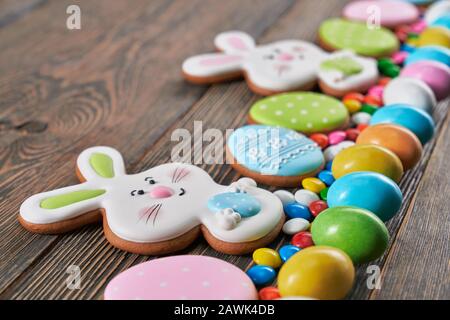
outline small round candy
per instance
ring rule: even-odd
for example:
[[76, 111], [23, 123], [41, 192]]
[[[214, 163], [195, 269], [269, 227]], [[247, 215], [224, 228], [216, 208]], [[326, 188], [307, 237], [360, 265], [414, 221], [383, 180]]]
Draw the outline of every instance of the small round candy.
[[403, 168], [400, 159], [391, 151], [383, 147], [375, 145], [363, 145], [359, 144], [343, 150], [336, 156], [333, 162], [332, 169], [333, 176], [337, 179], [345, 175], [353, 172], [366, 171], [378, 172], [387, 176], [396, 182], [399, 182], [401, 177], [403, 174]]
[[294, 195], [290, 192], [286, 190], [278, 190], [274, 192], [274, 196], [275, 194], [281, 201], [283, 205], [284, 206], [295, 201]]
[[371, 87], [368, 91], [368, 95], [374, 96], [380, 98], [381, 101], [382, 95], [382, 91], [383, 93], [384, 86], [380, 85], [378, 85]]
[[395, 104], [393, 105], [389, 105], [382, 108], [372, 117], [370, 124], [374, 125], [382, 123], [390, 123], [402, 126], [410, 130], [418, 137], [422, 144], [426, 143], [434, 136], [435, 125], [433, 119], [425, 112], [419, 109], [403, 104]]
[[274, 250], [269, 248], [259, 248], [252, 253], [253, 261], [258, 265], [264, 265], [269, 266], [275, 269], [281, 266], [282, 262], [280, 257], [277, 251]]
[[284, 207], [285, 214], [290, 218], [302, 218], [306, 220], [311, 220], [312, 216], [309, 210], [308, 206], [301, 204], [297, 202], [292, 202], [294, 203], [290, 203], [285, 206]]
[[391, 56], [393, 62], [399, 65], [403, 64], [407, 57], [409, 53], [404, 51], [399, 51], [395, 53]]
[[378, 125], [370, 126], [360, 134], [356, 142], [357, 145], [373, 144], [384, 147], [395, 153], [399, 158], [402, 163], [404, 170], [410, 169], [416, 165], [420, 159], [422, 154], [422, 145], [416, 136], [409, 130], [403, 127], [393, 124], [376, 124]]
[[280, 248], [279, 252], [281, 259], [285, 262], [295, 254], [300, 251], [300, 248], [296, 246], [292, 245], [285, 245]]
[[349, 206], [359, 207], [370, 211], [378, 216], [382, 221], [386, 221], [390, 219], [397, 213], [401, 206], [402, 200], [402, 193], [397, 184], [387, 177], [378, 173], [372, 172], [355, 172], [344, 176], [339, 179], [330, 187], [328, 195], [328, 204], [330, 207]]
[[329, 134], [328, 136], [330, 145], [335, 145], [345, 140], [346, 139], [346, 135], [345, 131], [339, 130], [338, 131], [334, 131]]
[[270, 286], [262, 288], [258, 293], [260, 301], [261, 300], [274, 300], [280, 298], [281, 296], [279, 292], [278, 288]]
[[413, 63], [420, 61], [427, 60], [431, 60], [435, 61], [440, 62], [450, 67], [450, 50], [442, 47], [436, 46], [428, 46], [426, 47], [419, 48], [409, 55], [405, 61], [406, 66]]
[[383, 254], [388, 245], [389, 237], [388, 232], [384, 224], [376, 215], [369, 211], [361, 208], [345, 206], [339, 207], [329, 208], [316, 217], [311, 229], [313, 240], [317, 247], [323, 245], [338, 248], [347, 253], [355, 264], [369, 262], [378, 258]]
[[362, 124], [358, 124], [356, 128], [359, 132], [365, 131], [364, 130], [369, 126], [368, 124], [360, 123]]
[[308, 137], [323, 149], [327, 147], [329, 143], [329, 141], [328, 136], [322, 133], [315, 133], [311, 135]]
[[346, 94], [343, 98], [343, 100], [347, 100], [347, 99], [351, 100], [355, 100], [359, 102], [363, 102], [364, 100], [364, 95], [360, 93], [356, 92]]
[[324, 183], [319, 179], [310, 177], [311, 178], [307, 178], [303, 179], [302, 184], [303, 188], [307, 190], [311, 191], [315, 193], [320, 193], [320, 191], [326, 187]]
[[329, 170], [324, 170], [320, 172], [319, 171], [318, 177], [326, 186], [330, 186], [335, 180], [333, 176], [331, 171]]
[[[312, 202], [309, 207], [311, 214], [315, 217], [323, 211], [327, 209], [328, 207], [328, 203], [323, 200], [319, 200]], [[329, 190], [329, 188], [323, 190], [327, 190], [327, 194]]]
[[363, 124], [367, 124], [369, 123], [371, 119], [371, 115], [365, 112], [358, 112], [354, 114], [353, 113], [351, 120], [352, 118], [353, 123], [358, 124], [356, 125]]
[[343, 102], [347, 109], [350, 114], [352, 114], [358, 112], [361, 108], [361, 102], [357, 100], [351, 99], [344, 99]]
[[401, 73], [401, 77], [406, 77], [415, 78], [421, 80], [429, 86], [432, 90], [438, 100], [445, 99], [450, 93], [450, 67], [441, 63], [434, 61], [421, 61], [414, 63], [410, 64], [403, 69]]
[[251, 267], [251, 268], [247, 270], [247, 274], [251, 280], [252, 280], [255, 285], [266, 285], [270, 283], [274, 280], [276, 276], [276, 272], [272, 267], [260, 265], [256, 265]]
[[308, 230], [310, 226], [310, 224], [308, 220], [301, 218], [294, 218], [285, 222], [282, 229], [285, 234], [292, 235], [299, 232]]
[[385, 88], [383, 94], [383, 100], [386, 105], [393, 104], [407, 104], [425, 111], [431, 113], [432, 109], [437, 103], [433, 91], [422, 81], [414, 78], [402, 77], [398, 77], [390, 82]]
[[355, 276], [355, 272], [353, 264], [348, 255], [339, 249], [323, 246], [313, 246], [300, 251], [284, 264], [280, 270], [277, 281], [279, 290], [282, 297], [306, 296], [317, 299], [326, 300], [343, 299], [352, 288]]
[[329, 189], [328, 187], [324, 189], [320, 192], [320, 197], [323, 201], [327, 201], [327, 197]]
[[291, 240], [292, 245], [303, 249], [314, 245], [314, 242], [313, 242], [311, 233], [306, 231], [302, 231], [304, 232], [300, 232], [294, 235]]
[[307, 206], [309, 206], [310, 203], [314, 201], [319, 200], [319, 196], [315, 193], [311, 191], [304, 189], [299, 189], [295, 194], [295, 200], [300, 204]]
[[328, 161], [325, 166], [325, 169], [331, 171], [332, 165], [332, 161]]
[[363, 104], [361, 111], [362, 112], [369, 113], [367, 114], [373, 115], [377, 110], [378, 112], [378, 107], [368, 104]]
[[378, 107], [382, 105], [383, 104], [382, 101], [381, 97], [380, 97], [373, 95], [369, 95], [369, 94], [365, 97], [364, 102], [366, 104], [368, 104], [373, 105]]
[[435, 45], [440, 46], [447, 48], [450, 48], [450, 32], [444, 28], [440, 27], [429, 27], [421, 33], [419, 38], [418, 41], [418, 45], [419, 47]]
[[354, 128], [350, 128], [346, 130], [347, 139], [351, 141], [356, 141], [357, 137], [359, 136], [360, 132], [358, 129]]

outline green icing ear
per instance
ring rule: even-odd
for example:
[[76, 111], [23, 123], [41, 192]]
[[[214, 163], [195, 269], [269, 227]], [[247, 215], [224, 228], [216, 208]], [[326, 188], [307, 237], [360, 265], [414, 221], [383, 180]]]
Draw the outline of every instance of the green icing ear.
[[64, 194], [51, 197], [45, 199], [40, 203], [40, 207], [44, 209], [55, 209], [63, 207], [82, 201], [97, 197], [105, 193], [107, 191], [99, 189], [100, 190], [84, 190], [76, 191]]
[[114, 178], [113, 160], [107, 155], [100, 153], [95, 153], [93, 154], [92, 154], [89, 160], [91, 166], [98, 175], [104, 178]]
[[332, 59], [322, 62], [321, 66], [321, 69], [329, 71], [336, 70], [342, 72], [345, 76], [349, 76], [360, 73], [363, 69], [361, 65], [353, 59], [349, 57], [340, 57], [338, 58]]

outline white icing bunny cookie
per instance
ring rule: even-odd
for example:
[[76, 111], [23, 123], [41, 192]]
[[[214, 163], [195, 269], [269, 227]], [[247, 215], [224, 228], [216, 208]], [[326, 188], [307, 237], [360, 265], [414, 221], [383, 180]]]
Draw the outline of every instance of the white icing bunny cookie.
[[319, 66], [321, 61], [327, 54], [314, 44], [298, 40], [284, 40], [265, 45], [256, 46], [253, 38], [244, 32], [236, 31], [220, 33], [215, 39], [215, 45], [222, 53], [204, 54], [188, 58], [182, 66], [184, 76], [189, 81], [199, 84], [206, 84], [220, 82], [245, 76], [250, 89], [261, 95], [271, 95], [277, 93], [298, 90], [309, 90], [316, 84]]
[[253, 180], [244, 178], [228, 186], [216, 184], [204, 170], [193, 165], [173, 163], [160, 165], [138, 174], [126, 174], [122, 156], [117, 150], [107, 147], [93, 147], [82, 152], [77, 161], [77, 174], [82, 183], [72, 186], [34, 195], [29, 198], [21, 205], [19, 220], [24, 227], [33, 232], [54, 234], [65, 232], [102, 219], [105, 235], [110, 243], [119, 248], [130, 252], [149, 255], [169, 253], [183, 249], [191, 243], [202, 233], [210, 245], [219, 251], [232, 254], [241, 254], [249, 252], [270, 242], [278, 235], [284, 221], [282, 202], [271, 192], [258, 188]]

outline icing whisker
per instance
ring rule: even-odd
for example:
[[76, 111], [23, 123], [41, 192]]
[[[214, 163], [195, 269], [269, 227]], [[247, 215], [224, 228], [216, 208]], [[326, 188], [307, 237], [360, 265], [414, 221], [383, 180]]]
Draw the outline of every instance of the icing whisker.
[[139, 222], [143, 217], [147, 216], [151, 209], [152, 210], [156, 205], [157, 204], [153, 205], [147, 208], [143, 208], [140, 212]]
[[175, 179], [175, 177], [177, 174], [179, 168], [177, 167], [173, 173], [172, 178], [172, 183], [174, 183]]
[[156, 210], [155, 216], [154, 216], [153, 221], [153, 225], [154, 227], [155, 223], [157, 217], [159, 213], [161, 208], [162, 208], [162, 204], [159, 204]]
[[157, 205], [155, 206], [154, 206], [148, 216], [147, 215], [146, 224], [147, 224], [150, 218], [153, 214], [157, 208], [159, 206]]
[[179, 182], [184, 178], [190, 173], [188, 170], [184, 169], [182, 169], [182, 173], [178, 178], [176, 182], [177, 183]]

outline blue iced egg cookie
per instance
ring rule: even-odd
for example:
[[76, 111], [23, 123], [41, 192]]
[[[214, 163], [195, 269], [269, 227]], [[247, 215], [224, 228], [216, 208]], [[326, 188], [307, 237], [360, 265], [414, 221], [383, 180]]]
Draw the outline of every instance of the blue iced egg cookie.
[[240, 214], [241, 217], [245, 218], [253, 216], [260, 212], [261, 208], [260, 202], [253, 196], [247, 193], [239, 192], [228, 192], [215, 195], [208, 200], [208, 208], [213, 212], [217, 212], [226, 209], [232, 209], [236, 212]]
[[430, 115], [423, 111], [405, 104], [395, 104], [393, 105], [389, 105], [379, 109], [371, 118], [370, 125], [373, 125], [383, 123], [390, 123], [402, 126], [408, 129], [416, 135], [423, 145], [426, 143], [434, 136], [435, 125], [433, 120]]
[[401, 206], [402, 200], [402, 195], [401, 191], [394, 181], [383, 175], [375, 172], [355, 172], [344, 176], [336, 180], [329, 189], [327, 199], [329, 208], [343, 206], [352, 206], [362, 208], [370, 211], [379, 217], [382, 221], [386, 221], [390, 219], [397, 213]]
[[446, 15], [440, 17], [434, 21], [431, 25], [433, 27], [443, 27], [449, 29], [450, 29], [450, 14], [446, 14]]
[[409, 55], [405, 61], [405, 66], [419, 61], [428, 60], [436, 61], [450, 66], [450, 50], [446, 48], [438, 46], [426, 46], [417, 49]]
[[303, 178], [313, 176], [323, 168], [324, 164], [324, 158], [321, 149], [316, 143], [297, 132], [290, 129], [260, 125], [250, 125], [239, 128], [230, 135], [227, 144], [227, 157], [232, 166], [243, 175], [250, 177], [259, 182], [273, 186], [292, 187], [299, 186]]

